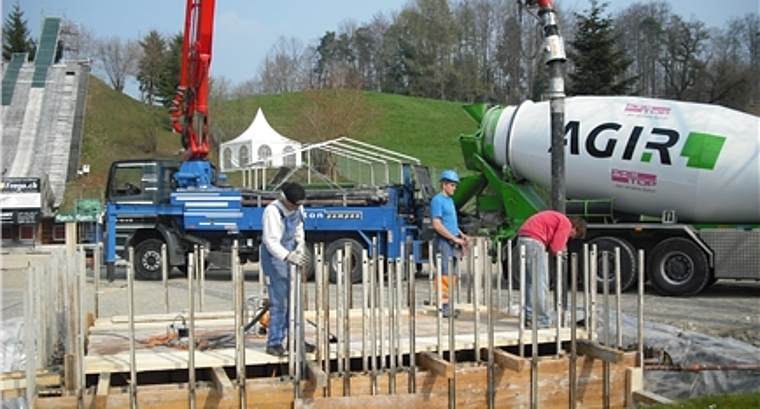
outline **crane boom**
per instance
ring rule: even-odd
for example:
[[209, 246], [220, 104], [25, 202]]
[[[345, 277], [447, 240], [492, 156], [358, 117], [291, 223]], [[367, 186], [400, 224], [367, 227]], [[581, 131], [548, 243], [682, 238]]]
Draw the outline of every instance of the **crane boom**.
[[171, 109], [172, 128], [181, 135], [183, 147], [186, 151], [185, 160], [204, 159], [209, 155], [208, 119], [208, 108], [207, 101], [211, 59], [215, 0], [187, 0], [180, 80], [177, 91]]

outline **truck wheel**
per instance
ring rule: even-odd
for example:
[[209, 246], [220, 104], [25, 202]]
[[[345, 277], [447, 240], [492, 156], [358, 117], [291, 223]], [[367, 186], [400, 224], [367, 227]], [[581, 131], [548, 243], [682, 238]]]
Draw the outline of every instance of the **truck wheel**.
[[343, 238], [336, 240], [329, 244], [329, 245], [325, 251], [325, 256], [326, 260], [329, 264], [329, 279], [332, 284], [337, 282], [338, 251], [343, 251], [346, 243], [351, 244], [351, 254], [349, 260], [350, 266], [343, 268], [350, 271], [351, 281], [353, 283], [361, 283], [362, 279], [362, 270], [361, 259], [364, 246], [356, 240]]
[[650, 280], [654, 288], [662, 295], [690, 296], [699, 293], [710, 283], [711, 275], [706, 254], [694, 243], [684, 238], [675, 237], [664, 240], [653, 249], [649, 258], [650, 262], [648, 271]]
[[142, 280], [162, 280], [162, 272], [161, 268], [162, 264], [161, 249], [163, 242], [157, 239], [149, 239], [140, 243], [136, 248], [134, 253], [135, 257], [134, 266], [136, 278]]
[[[608, 287], [610, 294], [614, 293], [616, 288], [615, 275], [615, 249], [620, 247], [620, 275], [621, 293], [631, 289], [637, 281], [636, 266], [636, 253], [632, 245], [626, 240], [610, 236], [600, 236], [589, 241], [589, 249], [594, 243], [597, 247], [597, 292], [602, 294], [604, 284], [603, 261], [606, 253], [608, 260], [609, 271], [608, 276]], [[583, 272], [582, 265], [579, 272]], [[583, 260], [578, 260], [581, 264]]]

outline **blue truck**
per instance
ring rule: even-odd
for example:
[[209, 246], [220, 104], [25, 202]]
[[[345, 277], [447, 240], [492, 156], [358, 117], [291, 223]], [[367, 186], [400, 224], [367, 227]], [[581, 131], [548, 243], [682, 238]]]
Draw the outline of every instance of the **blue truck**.
[[[184, 162], [165, 160], [147, 159], [118, 161], [111, 165], [105, 194], [106, 260], [109, 277], [113, 277], [115, 263], [119, 257], [125, 258], [129, 246], [134, 249], [134, 266], [137, 279], [152, 280], [161, 279], [161, 247], [166, 244], [168, 266], [186, 270], [187, 256], [198, 245], [204, 248], [208, 260], [228, 259], [234, 240], [238, 241], [240, 262], [257, 261], [262, 231], [261, 221], [264, 207], [279, 196], [278, 182], [265, 189], [239, 188], [225, 185], [212, 166], [208, 185], [178, 186]], [[359, 260], [363, 249], [371, 256], [378, 255], [394, 259], [412, 254], [419, 265], [427, 262], [426, 232], [429, 228], [428, 203], [435, 191], [427, 168], [414, 163], [399, 164], [401, 181], [369, 185], [357, 185], [345, 183], [340, 185], [306, 184], [305, 227], [307, 244], [325, 243], [325, 258], [331, 263], [330, 276], [335, 279], [336, 252], [351, 243], [351, 260]], [[357, 261], [352, 267], [352, 281], [361, 280], [361, 266]]]

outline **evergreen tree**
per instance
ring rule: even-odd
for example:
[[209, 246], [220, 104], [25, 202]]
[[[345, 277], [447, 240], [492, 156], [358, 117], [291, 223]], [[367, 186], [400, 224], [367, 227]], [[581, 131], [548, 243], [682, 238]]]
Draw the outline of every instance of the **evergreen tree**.
[[166, 56], [164, 60], [156, 95], [156, 101], [166, 107], [170, 107], [175, 97], [180, 80], [183, 55], [182, 52], [184, 38], [183, 34], [180, 33], [173, 36], [169, 41], [167, 45], [168, 47]]
[[29, 60], [33, 60], [36, 47], [35, 42], [31, 39], [29, 30], [27, 26], [27, 20], [23, 19], [23, 14], [17, 1], [6, 18], [3, 28], [3, 39], [2, 56], [4, 61], [9, 61], [14, 53], [29, 53]]
[[625, 73], [632, 61], [625, 54], [623, 50], [616, 49], [617, 38], [613, 35], [613, 20], [609, 17], [603, 17], [602, 14], [609, 3], [600, 3], [596, 0], [591, 0], [591, 9], [587, 11], [588, 15], [574, 14], [578, 22], [576, 33], [570, 44], [571, 48], [567, 53], [574, 66], [574, 70], [569, 74], [570, 82], [568, 89], [569, 95], [624, 95], [630, 92], [632, 87], [637, 81], [638, 77], [624, 78]]
[[138, 73], [136, 77], [140, 85], [141, 99], [147, 104], [152, 105], [155, 103], [158, 96], [163, 74], [166, 68], [168, 54], [166, 41], [161, 34], [155, 30], [151, 30], [139, 43], [142, 49], [143, 56], [138, 65]]

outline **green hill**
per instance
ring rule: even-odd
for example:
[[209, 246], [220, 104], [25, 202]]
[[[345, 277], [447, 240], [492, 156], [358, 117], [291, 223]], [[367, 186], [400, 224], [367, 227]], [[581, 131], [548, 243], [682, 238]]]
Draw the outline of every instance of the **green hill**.
[[[182, 159], [180, 136], [171, 132], [168, 111], [160, 107], [149, 107], [121, 93], [115, 91], [100, 80], [91, 76], [88, 90], [80, 164], [90, 164], [90, 173], [67, 186], [63, 209], [71, 209], [76, 200], [84, 198], [102, 198], [109, 166], [115, 160], [150, 157]], [[475, 131], [477, 125], [467, 116], [459, 103], [409, 97], [371, 92], [363, 92], [363, 106], [369, 112], [357, 112], [351, 115], [358, 121], [367, 121], [357, 134], [333, 136], [346, 136], [418, 158], [435, 172], [448, 167], [462, 170], [464, 166], [459, 147], [458, 135]], [[209, 119], [212, 131], [222, 135], [222, 142], [231, 139], [243, 132], [252, 120], [258, 108], [262, 108], [271, 126], [283, 135], [302, 142], [315, 142], [301, 135], [309, 130], [302, 119], [313, 112], [308, 108], [315, 101], [303, 92], [277, 95], [263, 95], [223, 102], [210, 108]], [[210, 159], [216, 163], [218, 156], [215, 146]]]

